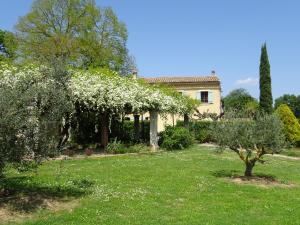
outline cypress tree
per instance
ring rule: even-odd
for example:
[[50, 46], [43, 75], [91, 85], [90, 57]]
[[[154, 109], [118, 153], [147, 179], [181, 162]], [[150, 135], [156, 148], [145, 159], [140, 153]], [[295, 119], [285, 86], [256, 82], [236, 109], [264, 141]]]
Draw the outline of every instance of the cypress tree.
[[270, 114], [273, 110], [273, 101], [271, 83], [270, 67], [267, 50], [266, 43], [263, 45], [261, 49], [260, 68], [260, 109], [265, 112]]

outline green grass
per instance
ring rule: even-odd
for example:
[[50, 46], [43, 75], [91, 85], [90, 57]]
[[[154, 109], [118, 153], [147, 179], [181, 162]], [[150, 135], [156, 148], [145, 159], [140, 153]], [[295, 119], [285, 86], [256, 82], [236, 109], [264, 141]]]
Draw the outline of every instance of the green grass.
[[78, 199], [79, 203], [73, 210], [51, 211], [39, 209], [38, 204], [30, 211], [34, 214], [31, 218], [21, 221], [20, 224], [30, 225], [34, 224], [39, 225], [122, 224], [225, 224], [272, 224], [300, 224], [300, 172], [299, 161], [279, 158], [270, 156], [266, 157], [268, 164], [258, 165], [254, 168], [254, 173], [275, 176], [277, 180], [287, 184], [294, 184], [293, 188], [285, 188], [277, 186], [263, 187], [230, 182], [221, 177], [233, 173], [242, 175], [244, 169], [242, 163], [234, 153], [226, 152], [219, 154], [208, 148], [194, 146], [193, 148], [183, 151], [136, 155], [128, 155], [100, 158], [90, 158], [78, 160], [56, 161], [47, 162], [39, 168], [37, 176], [29, 173], [23, 175], [11, 170], [4, 184], [14, 188], [23, 194], [38, 193], [45, 197], [52, 197], [56, 199]]
[[288, 149], [281, 152], [280, 154], [288, 156], [296, 157], [300, 157], [300, 148], [290, 148], [292, 149]]

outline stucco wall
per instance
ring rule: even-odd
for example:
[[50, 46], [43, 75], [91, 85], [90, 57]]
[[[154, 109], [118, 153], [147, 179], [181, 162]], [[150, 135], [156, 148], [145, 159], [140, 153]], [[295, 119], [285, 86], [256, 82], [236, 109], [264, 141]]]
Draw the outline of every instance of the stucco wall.
[[[217, 84], [209, 85], [185, 84], [179, 85], [174, 86], [175, 89], [190, 97], [195, 99], [197, 98], [197, 94], [201, 91], [207, 91], [212, 92], [213, 96], [213, 100], [212, 103], [201, 103], [199, 107], [198, 108], [199, 112], [204, 113], [202, 112], [217, 113], [219, 116], [221, 112], [221, 91], [219, 83], [215, 83]], [[164, 119], [163, 117], [159, 115], [158, 120], [158, 132], [163, 131], [165, 126], [168, 125], [175, 125], [177, 120], [182, 120], [184, 119], [176, 115], [167, 115]], [[149, 113], [146, 113], [143, 115], [144, 119], [149, 118]]]

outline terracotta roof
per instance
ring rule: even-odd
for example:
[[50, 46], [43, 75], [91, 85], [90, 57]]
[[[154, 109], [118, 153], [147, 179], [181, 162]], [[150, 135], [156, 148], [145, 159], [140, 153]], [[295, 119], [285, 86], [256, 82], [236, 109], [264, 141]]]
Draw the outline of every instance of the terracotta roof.
[[182, 77], [172, 77], [168, 76], [160, 77], [147, 77], [143, 78], [145, 81], [151, 84], [154, 83], [189, 83], [208, 82], [219, 82], [219, 78], [218, 77], [213, 75], [214, 76], [196, 76], [190, 77], [192, 76]]

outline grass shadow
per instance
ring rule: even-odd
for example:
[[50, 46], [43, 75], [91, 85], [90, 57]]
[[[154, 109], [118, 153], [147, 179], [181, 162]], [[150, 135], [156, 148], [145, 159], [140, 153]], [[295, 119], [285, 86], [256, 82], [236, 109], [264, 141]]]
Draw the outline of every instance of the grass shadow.
[[47, 208], [47, 204], [50, 202], [54, 202], [67, 201], [68, 199], [72, 199], [77, 198], [86, 194], [89, 192], [89, 187], [93, 186], [93, 182], [85, 179], [80, 180], [76, 180], [70, 181], [64, 184], [46, 184], [34, 182], [31, 177], [24, 176], [22, 177], [12, 177], [4, 178], [0, 179], [0, 209], [4, 208], [8, 209], [13, 212], [31, 213], [41, 208]]
[[254, 173], [252, 177], [247, 177], [243, 175], [241, 175], [241, 171], [233, 170], [220, 170], [212, 172], [212, 175], [219, 178], [239, 178], [243, 180], [247, 180], [258, 179], [264, 180], [272, 182], [276, 182], [277, 181], [277, 177], [274, 175], [259, 173]]

